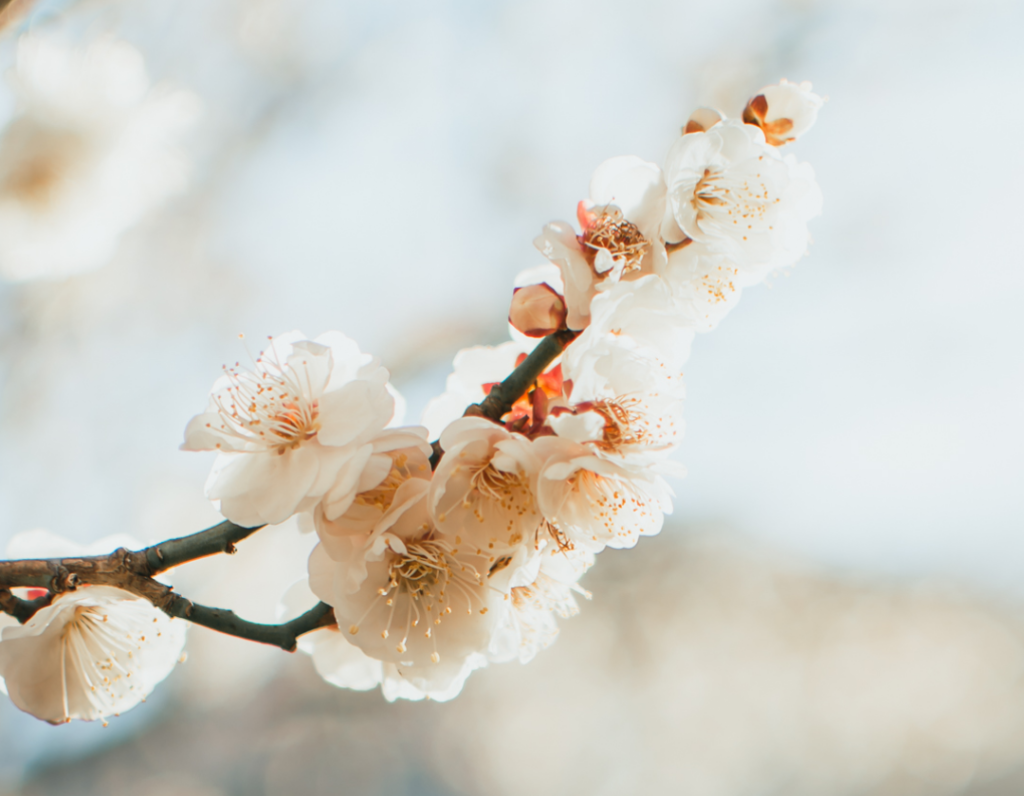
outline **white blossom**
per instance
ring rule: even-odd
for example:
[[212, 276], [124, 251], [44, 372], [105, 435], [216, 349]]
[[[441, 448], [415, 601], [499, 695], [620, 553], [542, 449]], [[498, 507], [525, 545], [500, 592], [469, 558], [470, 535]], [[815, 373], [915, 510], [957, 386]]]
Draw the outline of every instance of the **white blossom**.
[[426, 447], [424, 428], [387, 429], [396, 405], [387, 383], [389, 372], [342, 334], [333, 331], [310, 341], [297, 331], [272, 339], [266, 351], [257, 358], [252, 369], [231, 368], [214, 384], [207, 412], [192, 418], [185, 432], [184, 450], [213, 450], [220, 451], [207, 484], [207, 496], [220, 502], [220, 510], [229, 520], [244, 526], [280, 523], [298, 511], [312, 510], [319, 501], [330, 520], [346, 512], [354, 497], [363, 472], [375, 455], [417, 444]]
[[[487, 664], [483, 655], [473, 655], [456, 667], [430, 663], [424, 673], [415, 668], [371, 658], [347, 639], [348, 633], [336, 626], [317, 629], [300, 637], [298, 641], [298, 649], [311, 657], [316, 672], [327, 682], [336, 687], [362, 691], [372, 690], [380, 685], [382, 693], [390, 703], [397, 699], [446, 701], [458, 695], [466, 679], [473, 670]], [[316, 598], [310, 590], [306, 580], [302, 580], [286, 592], [280, 620], [285, 621], [296, 617], [314, 604]]]
[[[409, 479], [397, 490], [391, 507], [383, 516], [364, 547], [352, 552], [361, 557], [362, 564], [334, 560], [321, 545], [315, 548], [309, 563], [309, 586], [320, 599], [333, 606], [338, 625], [347, 635], [347, 640], [384, 665], [383, 676], [386, 682], [389, 672], [398, 673], [418, 691], [436, 698], [454, 693], [488, 647], [518, 564], [482, 553], [472, 539], [462, 540], [447, 535], [432, 523], [427, 500], [428, 483], [420, 479]], [[385, 695], [408, 698], [410, 692], [394, 684], [385, 688]], [[351, 577], [355, 569], [363, 569], [363, 579]]]
[[[145, 699], [181, 659], [188, 623], [170, 617], [144, 599], [114, 586], [86, 585], [55, 596], [51, 604], [38, 610], [23, 626], [5, 614], [0, 637], [0, 685], [19, 709], [54, 724], [77, 719], [89, 721], [124, 712]], [[104, 538], [91, 545], [81, 545], [40, 529], [16, 535], [10, 542], [7, 553], [11, 558], [62, 557], [106, 553], [117, 547], [141, 548], [134, 539], [121, 535]]]
[[495, 556], [505, 554], [533, 537], [541, 519], [534, 497], [534, 487], [541, 462], [533, 451], [530, 440], [484, 418], [468, 417], [452, 423], [441, 436], [440, 443], [445, 453], [434, 474], [430, 488], [430, 508], [438, 528], [465, 545], [472, 545], [492, 563]]
[[740, 284], [758, 282], [773, 269], [791, 265], [806, 252], [809, 239], [807, 221], [821, 212], [821, 196], [810, 167], [768, 145], [759, 127], [729, 119], [703, 132], [688, 133], [677, 140], [667, 156], [665, 172], [668, 189], [668, 211], [661, 234], [670, 245], [690, 238], [728, 256], [739, 269]]
[[679, 380], [683, 364], [688, 360], [694, 333], [692, 318], [682, 312], [673, 297], [670, 285], [658, 276], [650, 275], [635, 282], [619, 284], [596, 296], [592, 304], [592, 323], [565, 351], [562, 358], [563, 378], [575, 385], [589, 379], [607, 380], [614, 371], [600, 362], [611, 348], [632, 347], [652, 362], [651, 367], [659, 379]]
[[86, 49], [73, 49], [54, 38], [31, 33], [18, 41], [16, 66], [11, 77], [18, 109], [0, 139], [0, 274], [9, 280], [55, 279], [102, 265], [111, 257], [120, 235], [169, 195], [184, 189], [188, 165], [176, 142], [197, 116], [198, 101], [191, 93], [165, 87], [150, 88], [141, 54], [126, 43], [107, 38], [96, 39]]
[[393, 505], [397, 492], [408, 479], [430, 480], [432, 472], [427, 448], [416, 446], [372, 455], [361, 475], [354, 498], [345, 513], [332, 520], [328, 518], [322, 504], [317, 506], [314, 516], [315, 527], [327, 553], [337, 560], [348, 558], [353, 545], [359, 546], [364, 543], [378, 526], [385, 514]]
[[824, 99], [812, 92], [812, 83], [805, 81], [796, 85], [783, 79], [781, 83], [763, 88], [748, 102], [743, 114], [744, 122], [761, 127], [768, 144], [780, 146], [795, 140], [810, 129], [816, 121], [818, 112], [824, 103]]
[[659, 167], [633, 156], [624, 156], [605, 161], [594, 173], [590, 187], [590, 198], [579, 203], [577, 214], [581, 230], [579, 236], [567, 222], [554, 222], [547, 225], [534, 243], [544, 256], [559, 267], [564, 284], [568, 329], [584, 329], [589, 321], [591, 300], [597, 292], [622, 280], [636, 279], [655, 270], [666, 255], [659, 234], [665, 207], [665, 182]]
[[576, 615], [580, 611], [574, 595], [579, 594], [589, 599], [591, 594], [576, 584], [580, 577], [594, 562], [593, 554], [580, 550], [566, 550], [553, 547], [537, 559], [537, 567], [523, 567], [517, 573], [499, 625], [491, 642], [489, 657], [491, 661], [499, 662], [516, 659], [523, 663], [529, 662], [539, 652], [552, 644], [558, 635], [558, 618], [567, 619]]
[[537, 502], [544, 516], [571, 546], [596, 553], [607, 547], [626, 548], [634, 546], [641, 535], [654, 535], [661, 531], [665, 514], [671, 512], [671, 492], [660, 476], [649, 468], [627, 466], [596, 455], [589, 448], [562, 437], [541, 437], [534, 442], [537, 453], [545, 460], [538, 477]]
[[738, 302], [742, 292], [740, 268], [726, 255], [712, 251], [704, 245], [688, 239], [685, 243], [672, 248], [663, 267], [657, 274], [668, 284], [679, 318], [684, 319], [689, 327], [699, 332], [711, 331]]

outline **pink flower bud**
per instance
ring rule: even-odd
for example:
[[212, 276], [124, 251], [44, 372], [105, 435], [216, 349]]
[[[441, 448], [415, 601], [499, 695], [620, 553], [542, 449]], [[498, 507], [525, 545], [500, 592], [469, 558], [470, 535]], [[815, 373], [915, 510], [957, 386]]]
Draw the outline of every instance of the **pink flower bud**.
[[748, 102], [742, 117], [744, 122], [761, 128], [765, 135], [767, 143], [774, 146], [781, 146], [799, 137], [813, 125], [824, 100], [811, 91], [812, 85], [808, 82], [796, 84], [783, 80], [779, 84], [766, 87]]
[[519, 288], [514, 290], [508, 321], [519, 331], [530, 337], [541, 338], [566, 327], [566, 307], [563, 298], [548, 285], [543, 283]]
[[697, 132], [705, 132], [720, 122], [724, 120], [724, 115], [715, 109], [705, 107], [701, 107], [692, 113], [683, 130], [683, 134], [687, 134]]

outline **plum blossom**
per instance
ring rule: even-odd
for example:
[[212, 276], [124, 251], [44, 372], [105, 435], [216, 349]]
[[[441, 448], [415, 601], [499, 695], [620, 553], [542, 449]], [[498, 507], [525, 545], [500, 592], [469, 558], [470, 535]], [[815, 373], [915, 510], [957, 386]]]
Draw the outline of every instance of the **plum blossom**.
[[703, 132], [688, 133], [677, 140], [667, 155], [665, 170], [669, 204], [662, 233], [667, 243], [676, 244], [690, 238], [728, 256], [739, 269], [739, 284], [746, 285], [760, 281], [773, 269], [792, 265], [806, 252], [809, 239], [807, 222], [821, 211], [821, 196], [810, 167], [768, 145], [760, 127], [729, 119]]
[[594, 298], [591, 325], [565, 350], [562, 359], [563, 378], [575, 386], [588, 379], [607, 381], [612, 374], [612, 364], [602, 362], [610, 348], [631, 347], [651, 361], [650, 366], [658, 378], [672, 381], [681, 378], [681, 370], [689, 355], [694, 333], [692, 318], [683, 313], [673, 297], [671, 285], [656, 275], [651, 275], [634, 282], [617, 285]]
[[653, 272], [665, 255], [659, 232], [665, 210], [665, 181], [658, 166], [633, 156], [623, 156], [608, 160], [595, 171], [591, 181], [589, 199], [581, 201], [577, 210], [581, 232], [578, 236], [570, 224], [561, 221], [548, 224], [534, 243], [544, 256], [559, 267], [564, 285], [568, 329], [579, 330], [585, 328], [589, 320], [591, 300], [597, 292], [622, 280], [632, 280]]
[[[327, 682], [336, 687], [362, 691], [371, 690], [379, 686], [386, 699], [392, 703], [395, 699], [446, 701], [458, 695], [467, 677], [474, 669], [487, 664], [482, 655], [472, 656], [455, 671], [454, 675], [449, 673], [450, 667], [445, 667], [439, 676], [438, 667], [433, 664], [426, 670], [430, 677], [424, 677], [417, 669], [371, 658], [346, 638], [347, 633], [336, 626], [317, 629], [298, 638], [298, 650], [311, 657], [316, 672]], [[286, 592], [279, 611], [279, 620], [284, 621], [295, 618], [314, 604], [317, 599], [309, 588], [307, 579], [302, 579]]]
[[20, 38], [12, 80], [18, 106], [0, 141], [0, 275], [9, 280], [57, 279], [104, 264], [115, 250], [119, 237], [165, 198], [184, 189], [187, 182], [187, 162], [177, 142], [197, 117], [199, 102], [192, 93], [167, 87], [150, 88], [141, 54], [126, 43], [100, 37], [84, 49], [72, 49], [56, 38], [31, 33]]
[[593, 564], [594, 556], [584, 551], [562, 550], [553, 548], [537, 559], [537, 568], [525, 567], [518, 572], [499, 625], [492, 640], [488, 655], [492, 663], [516, 659], [523, 663], [529, 662], [539, 652], [552, 644], [558, 635], [558, 618], [567, 619], [578, 614], [579, 608], [575, 598], [576, 593], [590, 600], [590, 594], [576, 583], [582, 574]]
[[328, 519], [323, 504], [317, 506], [314, 515], [314, 524], [320, 539], [329, 555], [336, 560], [343, 560], [349, 557], [352, 545], [361, 546], [379, 525], [381, 520], [394, 503], [397, 492], [408, 479], [429, 481], [432, 474], [428, 451], [419, 445], [372, 455], [362, 472], [355, 496], [347, 510], [333, 520]]
[[798, 84], [790, 83], [784, 79], [778, 84], [765, 87], [749, 101], [743, 113], [743, 122], [759, 127], [764, 133], [767, 143], [774, 146], [780, 146], [795, 140], [809, 130], [816, 121], [818, 112], [825, 100], [812, 92], [812, 83], [805, 81]]
[[[338, 625], [350, 643], [360, 648], [365, 655], [384, 664], [382, 677], [386, 677], [389, 664], [420, 693], [442, 696], [460, 688], [468, 672], [482, 663], [481, 655], [488, 647], [518, 565], [481, 552], [479, 539], [451, 537], [433, 525], [428, 506], [428, 483], [420, 479], [408, 479], [395, 493], [394, 501], [364, 545], [352, 554], [362, 557], [362, 566], [332, 559], [322, 544], [313, 550], [309, 564], [309, 586], [320, 599], [333, 606]], [[364, 569], [362, 579], [351, 577], [354, 569]], [[404, 689], [395, 687], [394, 696], [406, 696]]]
[[[4, 614], [0, 636], [0, 684], [17, 708], [56, 725], [75, 719], [90, 721], [127, 711], [145, 699], [181, 659], [188, 623], [168, 616], [141, 597], [112, 586], [86, 585], [55, 596], [50, 605], [39, 609], [23, 626]], [[81, 545], [40, 529], [15, 535], [6, 553], [13, 558], [60, 557], [95, 554], [119, 547], [142, 547], [135, 540], [123, 534], [104, 538], [91, 545]]]
[[634, 547], [640, 536], [660, 533], [665, 513], [671, 513], [671, 491], [660, 476], [648, 468], [632, 467], [596, 455], [589, 448], [562, 437], [541, 437], [534, 444], [545, 462], [538, 477], [537, 502], [545, 518], [552, 523], [572, 546], [597, 554], [606, 547], [621, 548]]
[[683, 134], [706, 131], [717, 124], [725, 120], [725, 115], [716, 109], [706, 107], [702, 107], [697, 109], [692, 113], [683, 129]]
[[185, 622], [167, 616], [149, 602], [123, 590], [109, 586], [86, 586], [60, 595], [21, 626], [4, 627], [0, 644], [0, 673], [12, 702], [22, 710], [54, 724], [77, 719], [89, 721], [126, 711], [142, 701], [168, 675], [181, 656], [186, 630]]
[[733, 308], [740, 299], [742, 287], [740, 270], [729, 257], [711, 250], [706, 246], [689, 239], [684, 243], [672, 248], [662, 269], [657, 274], [669, 287], [679, 317], [686, 320], [689, 326], [697, 332], [712, 331]]
[[475, 546], [478, 552], [488, 557], [488, 566], [492, 565], [496, 556], [507, 554], [534, 536], [541, 519], [534, 498], [534, 485], [541, 463], [527, 438], [483, 418], [467, 417], [452, 423], [441, 436], [440, 443], [445, 453], [430, 484], [430, 508], [438, 528], [465, 545]]
[[419, 445], [429, 452], [425, 428], [386, 429], [394, 413], [395, 401], [388, 387], [389, 374], [376, 359], [360, 352], [356, 344], [338, 332], [329, 332], [312, 341], [296, 331], [273, 338], [251, 368], [225, 368], [225, 373], [214, 385], [207, 411], [193, 418], [186, 428], [183, 450], [217, 450], [219, 454], [207, 483], [207, 496], [219, 501], [222, 514], [242, 526], [280, 523], [298, 511], [311, 510], [320, 502], [328, 519], [335, 519], [347, 510], [359, 487], [360, 477], [374, 458], [389, 451]]

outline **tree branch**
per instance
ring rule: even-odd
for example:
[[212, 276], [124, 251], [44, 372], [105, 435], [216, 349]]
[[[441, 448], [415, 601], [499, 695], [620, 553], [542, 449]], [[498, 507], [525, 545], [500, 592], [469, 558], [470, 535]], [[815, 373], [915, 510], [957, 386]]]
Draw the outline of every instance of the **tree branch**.
[[240, 618], [230, 610], [208, 607], [194, 603], [179, 595], [172, 593], [166, 605], [159, 605], [165, 613], [228, 635], [278, 647], [289, 652], [295, 652], [298, 637], [319, 628], [336, 624], [332, 607], [322, 602], [295, 619], [281, 624], [264, 624], [251, 622]]
[[[332, 608], [322, 603], [291, 622], [275, 625], [260, 624], [241, 619], [231, 611], [196, 604], [155, 580], [153, 576], [184, 563], [219, 553], [233, 554], [236, 544], [264, 526], [247, 528], [225, 521], [215, 526], [190, 535], [173, 539], [136, 551], [121, 548], [107, 555], [34, 560], [0, 561], [0, 609], [24, 623], [59, 594], [85, 584], [114, 586], [147, 599], [166, 613], [226, 634], [280, 647], [290, 651], [295, 649], [297, 636], [334, 623]], [[517, 368], [481, 402], [468, 408], [464, 415], [485, 417], [498, 422], [533, 385], [544, 371], [579, 333], [569, 330], [562, 330], [545, 337]], [[34, 600], [22, 600], [9, 591], [15, 587], [45, 588], [48, 594]], [[431, 462], [434, 467], [444, 453], [435, 441]]]
[[481, 416], [496, 421], [511, 410], [514, 403], [527, 392], [551, 363], [556, 359], [579, 333], [565, 329], [554, 333], [544, 338], [519, 366], [503, 381], [494, 387], [483, 401], [468, 408], [464, 416]]
[[48, 593], [31, 600], [24, 600], [11, 593], [9, 589], [0, 589], [0, 610], [12, 616], [23, 624], [42, 608], [50, 604], [54, 594]]
[[[232, 554], [236, 551], [235, 544], [243, 540], [264, 526], [245, 528], [226, 520], [217, 525], [187, 536], [173, 539], [149, 547], [130, 555], [145, 559], [144, 574], [151, 576], [187, 562], [219, 553]], [[136, 565], [141, 573], [143, 567], [141, 559]]]
[[[544, 338], [525, 359], [505, 380], [494, 386], [482, 402], [470, 405], [463, 415], [484, 417], [497, 422], [512, 409], [513, 404], [528, 392], [548, 366], [557, 358], [579, 333], [568, 329], [563, 329]], [[436, 440], [432, 445], [433, 453], [430, 459], [431, 465], [435, 470], [444, 452]]]

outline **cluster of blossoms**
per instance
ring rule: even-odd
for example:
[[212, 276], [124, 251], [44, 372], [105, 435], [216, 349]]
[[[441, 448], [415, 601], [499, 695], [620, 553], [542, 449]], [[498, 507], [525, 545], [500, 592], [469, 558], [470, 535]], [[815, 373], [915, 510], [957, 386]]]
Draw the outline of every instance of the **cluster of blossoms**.
[[[808, 249], [808, 220], [820, 212], [821, 197], [811, 170], [784, 149], [812, 125], [822, 102], [808, 86], [783, 82], [760, 91], [737, 121], [705, 108], [693, 114], [661, 167], [632, 156], [614, 158], [599, 166], [577, 211], [579, 230], [564, 221], [548, 224], [534, 243], [549, 262], [518, 276], [509, 317], [513, 340], [494, 348], [478, 347], [459, 352], [445, 392], [427, 407], [423, 426], [401, 426], [399, 400], [382, 365], [337, 331], [309, 340], [298, 331], [272, 338], [250, 367], [228, 367], [213, 388], [207, 410], [190, 420], [183, 449], [218, 452], [206, 489], [227, 519], [243, 528], [281, 523], [296, 515], [318, 535], [305, 578], [284, 595], [282, 617], [295, 616], [319, 600], [331, 608], [335, 622], [304, 634], [298, 642], [325, 681], [361, 691], [380, 686], [386, 698], [447, 700], [459, 693], [469, 673], [492, 662], [530, 660], [557, 637], [558, 621], [578, 613], [579, 580], [605, 548], [632, 548], [642, 536], [657, 534], [672, 506], [666, 476], [681, 474], [672, 456], [683, 434], [683, 368], [696, 333], [711, 330], [738, 301], [741, 291], [800, 258]], [[83, 661], [74, 681], [93, 685], [99, 675], [85, 665], [105, 649], [95, 634], [76, 646], [67, 641], [95, 603], [135, 643], [129, 612], [138, 600], [93, 585], [58, 599], [24, 626], [4, 629], [0, 643], [0, 670], [16, 703], [24, 707], [25, 654], [10, 651], [32, 634], [52, 646], [31, 648], [62, 672], [63, 700], [50, 688], [51, 706], [33, 712], [51, 720], [106, 715], [94, 700], [79, 708], [64, 661]], [[165, 676], [181, 646], [167, 648], [147, 685]]]
[[[780, 148], [811, 126], [822, 101], [806, 85], [784, 83], [761, 90], [738, 121], [704, 109], [693, 115], [662, 168], [635, 157], [617, 157], [599, 166], [577, 211], [579, 230], [562, 221], [547, 225], [535, 243], [550, 263], [519, 275], [510, 313], [513, 342], [459, 352], [447, 391], [427, 408], [424, 427], [398, 427], [386, 369], [336, 332], [309, 341], [297, 332], [275, 338], [251, 370], [229, 369], [215, 387], [207, 412], [194, 418], [186, 432], [185, 449], [220, 451], [206, 489], [226, 517], [239, 524], [279, 523], [298, 511], [309, 515], [320, 540], [309, 561], [309, 579], [290, 594], [293, 611], [317, 598], [333, 607], [338, 626], [309, 633], [301, 642], [325, 680], [358, 690], [381, 686], [386, 698], [447, 699], [458, 693], [470, 671], [496, 661], [529, 660], [556, 638], [557, 620], [577, 613], [578, 581], [605, 547], [632, 548], [641, 536], [657, 534], [671, 508], [671, 491], [664, 478], [680, 470], [670, 457], [682, 438], [683, 370], [695, 332], [711, 330], [736, 302], [742, 289], [795, 262], [808, 249], [807, 221], [820, 212], [821, 197], [810, 168]], [[534, 349], [539, 338], [560, 332], [573, 340], [502, 417], [490, 418], [472, 409]], [[439, 459], [428, 440], [438, 433]]]

